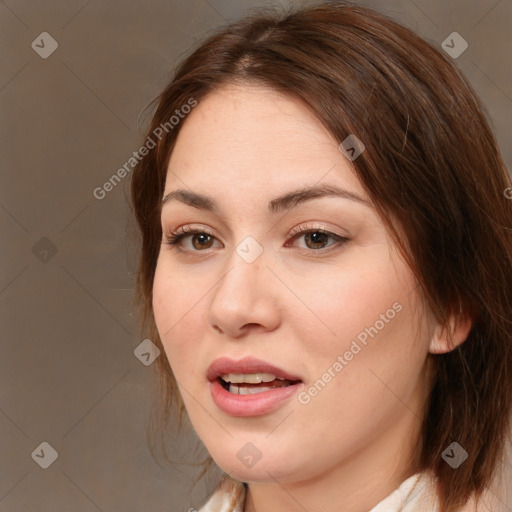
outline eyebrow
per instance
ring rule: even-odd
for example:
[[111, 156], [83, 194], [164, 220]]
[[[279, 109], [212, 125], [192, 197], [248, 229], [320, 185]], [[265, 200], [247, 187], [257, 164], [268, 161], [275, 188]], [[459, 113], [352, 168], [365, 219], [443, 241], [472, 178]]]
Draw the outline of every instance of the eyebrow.
[[[331, 185], [319, 185], [295, 190], [273, 199], [268, 204], [268, 209], [269, 213], [274, 214], [291, 209], [307, 201], [325, 197], [337, 197], [354, 201], [372, 207], [369, 201], [362, 198], [353, 192]], [[214, 213], [219, 213], [219, 207], [215, 200], [209, 196], [183, 189], [177, 189], [164, 196], [161, 203], [161, 208], [173, 200], [176, 200], [196, 208]]]

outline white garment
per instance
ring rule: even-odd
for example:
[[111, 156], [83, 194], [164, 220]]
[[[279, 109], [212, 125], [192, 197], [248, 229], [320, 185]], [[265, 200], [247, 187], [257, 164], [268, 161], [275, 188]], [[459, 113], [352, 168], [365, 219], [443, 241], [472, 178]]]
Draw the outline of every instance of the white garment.
[[[438, 504], [434, 489], [433, 482], [426, 473], [417, 473], [404, 481], [399, 487], [368, 512], [439, 512]], [[218, 488], [208, 501], [198, 512], [243, 512], [245, 493], [243, 492], [234, 507], [231, 505], [233, 493], [224, 488]]]
[[438, 501], [435, 492], [434, 483], [430, 479], [426, 473], [417, 473], [404, 481], [399, 487], [373, 508], [369, 512], [438, 512]]

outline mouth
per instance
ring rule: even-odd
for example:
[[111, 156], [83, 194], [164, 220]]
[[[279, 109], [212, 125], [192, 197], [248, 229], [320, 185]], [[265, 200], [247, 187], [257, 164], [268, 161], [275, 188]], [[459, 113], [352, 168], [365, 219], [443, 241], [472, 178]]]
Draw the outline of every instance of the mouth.
[[259, 416], [271, 413], [284, 406], [291, 397], [298, 392], [303, 385], [303, 380], [299, 377], [270, 363], [250, 357], [246, 357], [238, 361], [226, 358], [217, 359], [210, 366], [207, 373], [212, 399], [219, 409], [232, 416], [243, 417]]
[[247, 395], [262, 393], [273, 389], [287, 387], [302, 382], [299, 380], [291, 380], [279, 377], [270, 373], [262, 373], [240, 374], [231, 373], [216, 377], [218, 381], [225, 390], [232, 394]]

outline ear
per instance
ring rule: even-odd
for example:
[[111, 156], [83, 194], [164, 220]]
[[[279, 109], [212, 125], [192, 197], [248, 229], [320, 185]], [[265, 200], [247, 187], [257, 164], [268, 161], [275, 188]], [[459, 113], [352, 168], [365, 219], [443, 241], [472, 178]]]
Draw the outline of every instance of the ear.
[[429, 352], [433, 354], [441, 354], [449, 352], [455, 349], [465, 341], [469, 335], [473, 322], [469, 315], [465, 315], [462, 313], [457, 314], [453, 314], [449, 316], [448, 326], [443, 328], [440, 324], [436, 324], [429, 348]]

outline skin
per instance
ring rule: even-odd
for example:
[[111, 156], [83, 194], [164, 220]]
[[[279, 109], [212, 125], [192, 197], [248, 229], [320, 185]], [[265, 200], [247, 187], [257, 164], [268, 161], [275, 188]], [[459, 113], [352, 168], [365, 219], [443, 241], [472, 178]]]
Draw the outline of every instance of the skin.
[[[226, 86], [206, 96], [184, 121], [169, 163], [164, 195], [178, 187], [209, 195], [220, 205], [216, 214], [174, 200], [164, 205], [161, 218], [164, 237], [182, 225], [209, 231], [215, 238], [185, 237], [177, 247], [162, 243], [154, 279], [153, 306], [158, 330], [192, 424], [216, 463], [235, 479], [250, 483], [244, 512], [314, 511], [336, 510], [359, 512], [370, 510], [416, 471], [421, 417], [432, 377], [430, 352], [447, 352], [447, 334], [424, 307], [416, 280], [393, 243], [352, 168], [331, 135], [299, 100], [260, 86]], [[232, 417], [218, 408], [212, 400], [206, 374], [208, 366], [221, 355], [236, 359], [249, 355], [265, 360], [302, 377], [306, 391], [348, 350], [358, 334], [376, 323], [397, 302], [403, 307], [324, 388], [304, 406], [294, 395], [273, 413], [251, 418]], [[286, 212], [268, 213], [267, 202], [302, 186], [332, 184], [357, 194], [370, 204], [337, 197], [323, 197], [307, 201]], [[253, 263], [247, 264], [235, 250], [246, 236], [254, 237], [264, 251]], [[306, 224], [304, 230], [321, 228], [349, 239], [344, 245], [327, 236], [314, 243], [304, 234], [289, 236], [293, 228]], [[261, 452], [261, 459], [249, 469], [238, 459], [237, 452], [249, 441]], [[450, 323], [455, 346], [466, 338], [470, 325]]]

